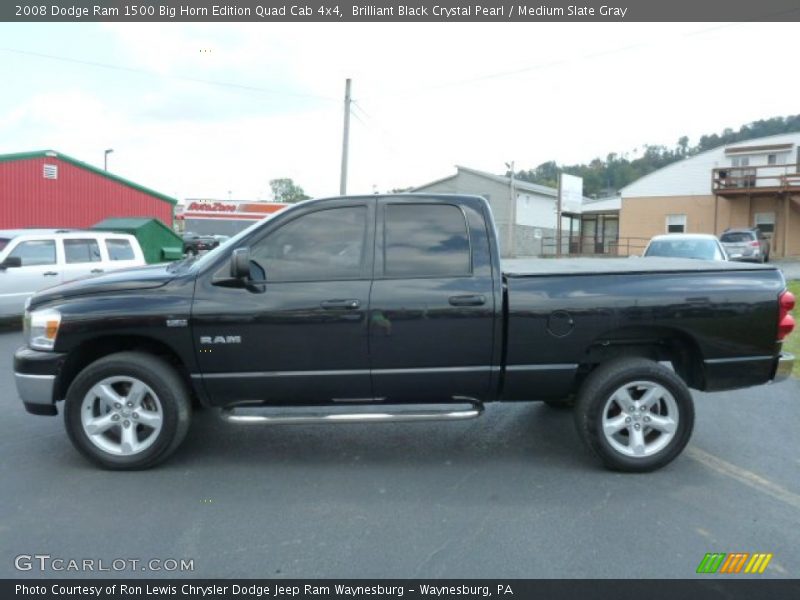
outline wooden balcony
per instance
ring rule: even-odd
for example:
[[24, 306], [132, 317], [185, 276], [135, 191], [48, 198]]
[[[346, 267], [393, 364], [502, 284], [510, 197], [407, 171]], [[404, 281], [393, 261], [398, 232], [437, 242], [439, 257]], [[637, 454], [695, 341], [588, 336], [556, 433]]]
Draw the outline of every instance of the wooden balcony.
[[745, 167], [727, 167], [712, 169], [712, 189], [714, 193], [723, 196], [734, 196], [764, 194], [776, 194], [793, 191], [800, 193], [800, 170], [797, 164], [751, 166]]

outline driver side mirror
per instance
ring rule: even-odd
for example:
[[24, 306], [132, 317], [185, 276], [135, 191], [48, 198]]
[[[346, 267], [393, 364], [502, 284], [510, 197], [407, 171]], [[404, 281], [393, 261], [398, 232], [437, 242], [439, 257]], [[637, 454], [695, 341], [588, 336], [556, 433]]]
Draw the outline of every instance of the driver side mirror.
[[0, 265], [0, 269], [17, 268], [22, 266], [22, 261], [21, 257], [16, 256], [14, 257], [7, 257]]
[[230, 276], [235, 279], [244, 280], [248, 279], [250, 276], [250, 257], [249, 248], [237, 248], [232, 252], [230, 267]]
[[249, 247], [234, 249], [230, 257], [229, 272], [229, 277], [215, 277], [212, 282], [213, 285], [230, 288], [242, 288], [257, 293], [261, 293], [266, 290], [264, 278], [253, 277], [253, 270], [260, 271], [263, 275], [263, 270], [256, 263], [251, 261]]

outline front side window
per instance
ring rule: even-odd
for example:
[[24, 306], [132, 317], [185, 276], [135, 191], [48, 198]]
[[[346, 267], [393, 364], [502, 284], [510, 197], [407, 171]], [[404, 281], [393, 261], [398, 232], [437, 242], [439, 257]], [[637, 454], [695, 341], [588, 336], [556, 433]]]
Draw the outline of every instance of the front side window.
[[97, 241], [93, 239], [67, 239], [63, 240], [64, 244], [65, 258], [67, 264], [80, 263], [97, 262], [101, 261], [100, 249]]
[[387, 277], [448, 277], [466, 276], [471, 273], [470, 247], [466, 219], [460, 208], [454, 205], [438, 204], [388, 204], [385, 212], [384, 241], [384, 272]]
[[8, 257], [19, 257], [23, 267], [28, 266], [35, 266], [56, 264], [56, 249], [54, 240], [32, 240], [20, 243], [17, 247], [12, 250]]
[[135, 260], [135, 257], [133, 249], [129, 241], [124, 239], [108, 239], [106, 242], [106, 247], [111, 261]]
[[354, 206], [321, 210], [301, 216], [284, 225], [250, 248], [250, 258], [265, 272], [267, 281], [276, 282], [340, 280], [361, 278], [365, 258], [367, 223], [367, 209], [363, 206]]

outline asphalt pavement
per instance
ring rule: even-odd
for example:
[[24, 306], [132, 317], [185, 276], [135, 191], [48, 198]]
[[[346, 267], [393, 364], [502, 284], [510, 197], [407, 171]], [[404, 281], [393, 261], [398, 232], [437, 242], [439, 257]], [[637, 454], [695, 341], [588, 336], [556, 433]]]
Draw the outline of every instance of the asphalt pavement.
[[491, 405], [480, 420], [453, 423], [289, 426], [271, 427], [224, 424], [210, 409], [196, 413], [186, 442], [167, 463], [150, 471], [122, 473], [99, 470], [85, 461], [69, 444], [61, 418], [25, 414], [13, 388], [11, 354], [22, 341], [18, 332], [0, 334], [0, 453], [0, 577], [83, 577], [91, 572], [15, 570], [15, 556], [45, 554], [54, 558], [82, 560], [193, 560], [193, 572], [128, 571], [99, 573], [107, 576], [260, 577], [578, 578], [691, 578], [706, 552], [768, 552], [774, 555], [763, 577], [800, 577], [800, 380], [712, 396], [696, 392], [697, 418], [693, 439], [684, 454], [662, 471], [640, 475], [605, 472], [581, 446], [568, 412], [555, 411], [539, 403]]
[[787, 280], [800, 280], [800, 260], [796, 258], [792, 259], [783, 259], [774, 261], [774, 264], [782, 270]]

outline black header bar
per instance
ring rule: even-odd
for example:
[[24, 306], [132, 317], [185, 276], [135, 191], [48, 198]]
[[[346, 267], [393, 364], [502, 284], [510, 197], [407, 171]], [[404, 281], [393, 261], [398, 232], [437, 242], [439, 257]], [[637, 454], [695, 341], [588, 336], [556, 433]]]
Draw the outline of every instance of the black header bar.
[[234, 0], [4, 0], [0, 5], [0, 21], [11, 22], [358, 22], [657, 22], [705, 22], [800, 21], [800, 0], [571, 0], [530, 1], [508, 0], [437, 0], [423, 2], [418, 0]]
[[691, 580], [480, 580], [474, 579], [452, 580], [383, 580], [379, 579], [335, 580], [261, 580], [253, 579], [231, 580], [120, 579], [0, 580], [0, 597], [5, 599], [68, 600], [85, 600], [90, 597], [105, 600], [136, 600], [145, 598], [163, 600], [187, 600], [191, 598], [251, 600], [341, 600], [357, 598], [383, 599], [410, 598], [418, 600], [472, 599], [485, 598], [512, 600], [538, 599], [543, 600], [643, 600], [707, 599], [732, 600], [780, 600], [800, 597], [800, 582], [794, 580], [738, 579], [712, 575]]

